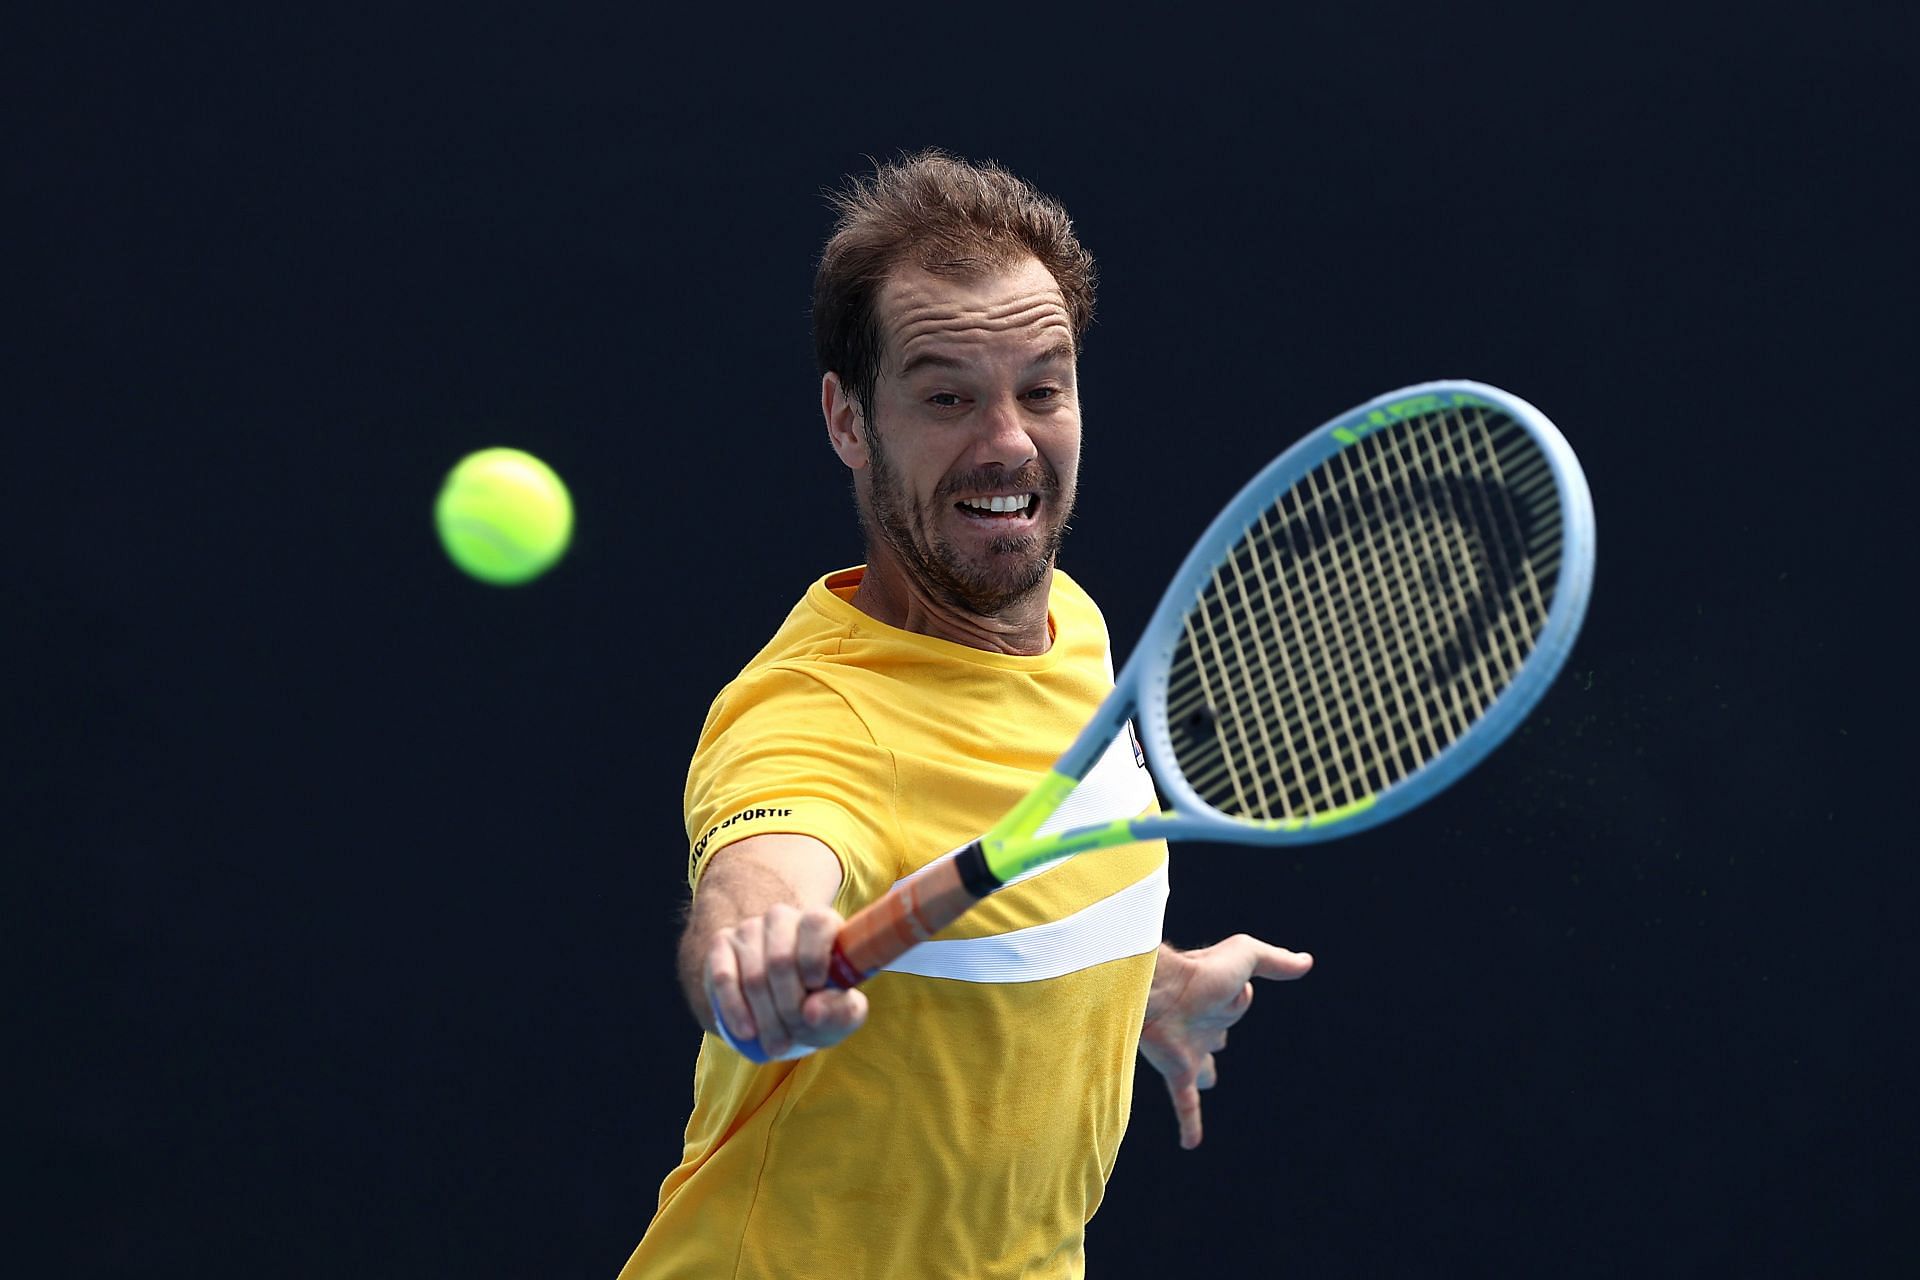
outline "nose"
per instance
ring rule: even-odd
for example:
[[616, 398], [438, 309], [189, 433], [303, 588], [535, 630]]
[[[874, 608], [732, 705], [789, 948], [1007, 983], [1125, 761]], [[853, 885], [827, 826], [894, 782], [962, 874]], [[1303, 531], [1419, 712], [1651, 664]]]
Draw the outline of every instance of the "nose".
[[979, 417], [981, 430], [974, 450], [974, 460], [977, 465], [998, 465], [1010, 470], [1017, 470], [1038, 457], [1038, 451], [1020, 404], [1012, 396], [995, 399]]

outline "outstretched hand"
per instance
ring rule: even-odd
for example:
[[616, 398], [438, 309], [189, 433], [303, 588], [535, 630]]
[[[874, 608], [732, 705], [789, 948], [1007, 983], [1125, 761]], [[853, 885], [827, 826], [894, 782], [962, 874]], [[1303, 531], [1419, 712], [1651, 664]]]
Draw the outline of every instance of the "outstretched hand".
[[1142, 1056], [1165, 1077], [1179, 1124], [1181, 1147], [1196, 1148], [1202, 1139], [1200, 1091], [1212, 1088], [1218, 1076], [1214, 1055], [1225, 1047], [1228, 1029], [1245, 1015], [1255, 995], [1251, 979], [1290, 980], [1304, 976], [1313, 966], [1312, 956], [1280, 948], [1240, 933], [1206, 948], [1183, 952], [1163, 943], [1158, 955], [1139, 1045]]

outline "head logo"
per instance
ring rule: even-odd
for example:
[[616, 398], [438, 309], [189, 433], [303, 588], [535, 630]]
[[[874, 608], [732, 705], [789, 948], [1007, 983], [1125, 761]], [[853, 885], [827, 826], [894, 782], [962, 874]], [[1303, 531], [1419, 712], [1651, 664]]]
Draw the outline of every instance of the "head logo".
[[1392, 402], [1332, 429], [1330, 434], [1343, 445], [1350, 445], [1378, 430], [1420, 415], [1433, 413], [1450, 407], [1463, 406], [1495, 408], [1491, 401], [1469, 392], [1423, 394]]

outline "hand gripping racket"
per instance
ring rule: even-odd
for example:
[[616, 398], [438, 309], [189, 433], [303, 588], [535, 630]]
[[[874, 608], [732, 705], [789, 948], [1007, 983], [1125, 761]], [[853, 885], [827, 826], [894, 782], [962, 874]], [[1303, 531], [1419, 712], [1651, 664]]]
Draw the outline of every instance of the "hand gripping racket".
[[[1487, 384], [1459, 380], [1423, 383], [1381, 396], [1327, 422], [1269, 463], [1218, 515], [1179, 569], [1107, 699], [1045, 778], [990, 831], [848, 918], [834, 944], [829, 983], [850, 989], [929, 938], [1022, 871], [1058, 858], [1155, 838], [1270, 845], [1319, 841], [1352, 834], [1411, 810], [1466, 774], [1521, 722], [1560, 670], [1583, 621], [1594, 573], [1595, 533], [1590, 491], [1574, 453], [1555, 426], [1528, 402]], [[1165, 810], [1041, 835], [1038, 831], [1133, 717]], [[757, 1041], [740, 1049], [763, 1062]]]

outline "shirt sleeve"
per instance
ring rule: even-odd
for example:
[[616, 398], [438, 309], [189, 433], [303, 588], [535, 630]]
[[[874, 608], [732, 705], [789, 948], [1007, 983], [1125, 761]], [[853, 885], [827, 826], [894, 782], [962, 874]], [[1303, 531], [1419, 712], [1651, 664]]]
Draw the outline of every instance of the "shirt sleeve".
[[892, 756], [876, 744], [869, 729], [838, 694], [801, 670], [774, 666], [734, 682], [714, 701], [689, 766], [684, 801], [689, 850], [688, 883], [694, 890], [717, 849], [747, 836], [770, 833], [802, 834], [822, 841], [842, 864], [842, 883], [834, 905], [844, 915], [873, 900], [899, 877], [901, 839], [896, 819], [897, 774]]

